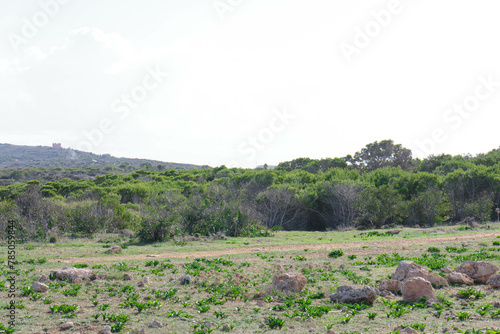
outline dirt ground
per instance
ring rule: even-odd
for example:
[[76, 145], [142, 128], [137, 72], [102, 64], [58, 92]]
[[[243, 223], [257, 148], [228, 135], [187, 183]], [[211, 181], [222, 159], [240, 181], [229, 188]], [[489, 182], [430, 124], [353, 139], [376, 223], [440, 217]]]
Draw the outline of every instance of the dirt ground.
[[[495, 237], [500, 236], [500, 232], [489, 232], [469, 235], [451, 236], [426, 236], [425, 238], [386, 240], [378, 240], [358, 242], [310, 244], [275, 245], [259, 247], [252, 247], [252, 246], [221, 250], [207, 251], [183, 252], [151, 254], [123, 255], [118, 255], [110, 257], [85, 257], [85, 262], [111, 261], [134, 260], [139, 260], [151, 258], [192, 258], [217, 257], [227, 255], [242, 254], [265, 251], [267, 252], [280, 251], [290, 251], [303, 249], [316, 250], [328, 250], [334, 248], [349, 249], [351, 253], [356, 255], [379, 254], [390, 252], [397, 250], [408, 250], [405, 248], [417, 245], [443, 243], [453, 241], [461, 242], [473, 240], [479, 240], [483, 238]], [[48, 260], [51, 262], [72, 262], [84, 259], [82, 258], [60, 258]], [[362, 247], [369, 246], [369, 249]]]

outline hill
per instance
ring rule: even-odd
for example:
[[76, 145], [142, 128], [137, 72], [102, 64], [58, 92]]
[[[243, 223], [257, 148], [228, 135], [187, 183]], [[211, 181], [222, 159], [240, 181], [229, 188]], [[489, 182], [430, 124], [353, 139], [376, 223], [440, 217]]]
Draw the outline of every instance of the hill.
[[4, 144], [0, 144], [0, 169], [15, 168], [59, 167], [72, 167], [77, 168], [93, 166], [119, 165], [122, 164], [127, 165], [129, 164], [134, 167], [149, 166], [160, 170], [165, 169], [191, 169], [200, 168], [200, 166], [190, 164], [186, 164], [144, 159], [118, 158], [107, 154], [100, 155], [66, 148], [54, 148], [46, 146], [27, 146]]

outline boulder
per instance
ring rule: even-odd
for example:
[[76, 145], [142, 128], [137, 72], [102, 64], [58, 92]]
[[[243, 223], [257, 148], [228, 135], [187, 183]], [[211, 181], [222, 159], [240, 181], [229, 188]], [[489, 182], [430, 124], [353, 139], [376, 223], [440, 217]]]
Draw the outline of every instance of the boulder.
[[449, 274], [447, 273], [450, 273], [454, 271], [449, 267], [444, 267], [440, 269], [441, 272]]
[[498, 267], [487, 262], [481, 261], [476, 262], [476, 261], [467, 260], [466, 262], [461, 264], [460, 266], [455, 269], [455, 272], [462, 273], [472, 278], [475, 282], [482, 283], [486, 283], [490, 277], [498, 271]]
[[408, 278], [402, 285], [401, 290], [403, 296], [403, 300], [409, 302], [420, 302], [423, 297], [427, 298], [428, 301], [437, 301], [437, 300], [434, 294], [434, 290], [431, 283], [423, 278], [419, 277]]
[[397, 280], [389, 279], [385, 280], [380, 281], [379, 288], [379, 290], [398, 291], [400, 291], [401, 287], [401, 281]]
[[467, 285], [473, 285], [475, 281], [468, 276], [462, 273], [455, 272], [451, 272], [446, 276], [446, 280], [450, 283], [456, 284]]
[[434, 286], [439, 287], [447, 285], [447, 281], [442, 277], [436, 274], [430, 272], [425, 268], [414, 263], [410, 261], [401, 261], [398, 266], [395, 273], [391, 276], [392, 280], [396, 280], [403, 281], [410, 278], [419, 277], [423, 278], [428, 281]]
[[182, 276], [179, 280], [181, 285], [185, 285], [189, 284], [191, 280], [191, 276], [189, 275], [186, 275]]
[[155, 320], [153, 322], [148, 325], [148, 327], [153, 328], [161, 328], [162, 326], [162, 325], [159, 321]]
[[45, 275], [41, 275], [37, 277], [37, 281], [41, 283], [45, 283], [45, 282], [49, 281], [49, 278]]
[[377, 296], [377, 290], [371, 287], [366, 286], [362, 289], [356, 288], [349, 286], [339, 286], [335, 294], [330, 295], [330, 301], [336, 301], [340, 303], [349, 303], [351, 304], [364, 302], [365, 304], [372, 305], [375, 300]]
[[106, 325], [97, 333], [100, 334], [111, 334], [111, 327], [112, 326]]
[[500, 274], [495, 274], [491, 276], [490, 277], [486, 283], [492, 287], [495, 288], [499, 288], [500, 286]]
[[121, 252], [123, 250], [121, 246], [116, 245], [114, 246], [113, 246], [104, 253], [113, 254], [114, 254], [118, 252]]
[[419, 334], [419, 332], [414, 329], [410, 327], [406, 327], [406, 328], [400, 330], [399, 333], [400, 334]]
[[61, 323], [60, 328], [61, 330], [65, 330], [70, 328], [74, 326], [74, 323], [72, 322], [66, 322], [62, 324]]
[[72, 283], [79, 278], [85, 278], [91, 280], [96, 280], [96, 275], [94, 271], [87, 269], [78, 268], [72, 267], [64, 267], [62, 268], [51, 271], [52, 275], [61, 280], [67, 280]]
[[49, 290], [49, 286], [46, 285], [42, 283], [36, 281], [32, 283], [32, 289], [37, 292], [47, 292], [45, 291]]
[[307, 280], [302, 274], [298, 273], [291, 273], [289, 274], [281, 274], [274, 277], [272, 281], [272, 288], [288, 293], [289, 292], [299, 292], [303, 290], [307, 281]]
[[139, 287], [143, 287], [147, 286], [151, 284], [151, 279], [150, 281], [149, 277], [145, 277], [145, 278], [137, 283], [138, 288]]

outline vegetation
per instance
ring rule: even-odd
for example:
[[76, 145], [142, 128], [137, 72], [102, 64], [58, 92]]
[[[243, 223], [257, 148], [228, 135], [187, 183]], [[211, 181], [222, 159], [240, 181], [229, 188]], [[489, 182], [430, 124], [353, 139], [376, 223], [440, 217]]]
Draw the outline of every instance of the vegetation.
[[55, 168], [43, 171], [51, 175], [51, 181], [32, 179], [38, 173], [38, 169], [18, 169], [0, 170], [0, 179], [16, 179], [14, 183], [0, 187], [0, 228], [5, 229], [6, 220], [18, 220], [20, 237], [27, 240], [49, 240], [54, 243], [61, 233], [91, 236], [99, 231], [131, 229], [136, 232], [142, 242], [155, 242], [171, 239], [181, 235], [260, 236], [273, 235], [265, 229], [304, 230], [320, 230], [356, 227], [371, 228], [399, 225], [424, 227], [474, 217], [478, 221], [496, 220], [497, 216], [495, 209], [500, 203], [500, 149], [476, 156], [431, 156], [425, 160], [411, 159], [411, 152], [389, 140], [370, 144], [352, 157], [316, 160], [302, 158], [280, 164], [273, 170], [229, 169], [225, 167], [158, 171], [149, 166], [133, 171], [116, 165], [105, 175], [82, 175], [78, 173], [69, 178], [74, 169]]

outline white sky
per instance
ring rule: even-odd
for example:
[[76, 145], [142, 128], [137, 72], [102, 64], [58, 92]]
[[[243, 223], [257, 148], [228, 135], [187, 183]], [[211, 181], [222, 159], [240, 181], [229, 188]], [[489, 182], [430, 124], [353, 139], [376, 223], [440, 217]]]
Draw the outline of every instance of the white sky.
[[[0, 0], [0, 142], [24, 145], [48, 145], [60, 141], [63, 146], [118, 156], [200, 164], [252, 167], [265, 163], [272, 164], [300, 157], [322, 158], [343, 156], [354, 153], [375, 140], [391, 139], [413, 150], [415, 156], [423, 157], [431, 153], [477, 154], [499, 147], [500, 112], [500, 2], [496, 0], [400, 0], [140, 0]], [[367, 30], [371, 37], [358, 34]], [[466, 108], [452, 108], [465, 103]]]

